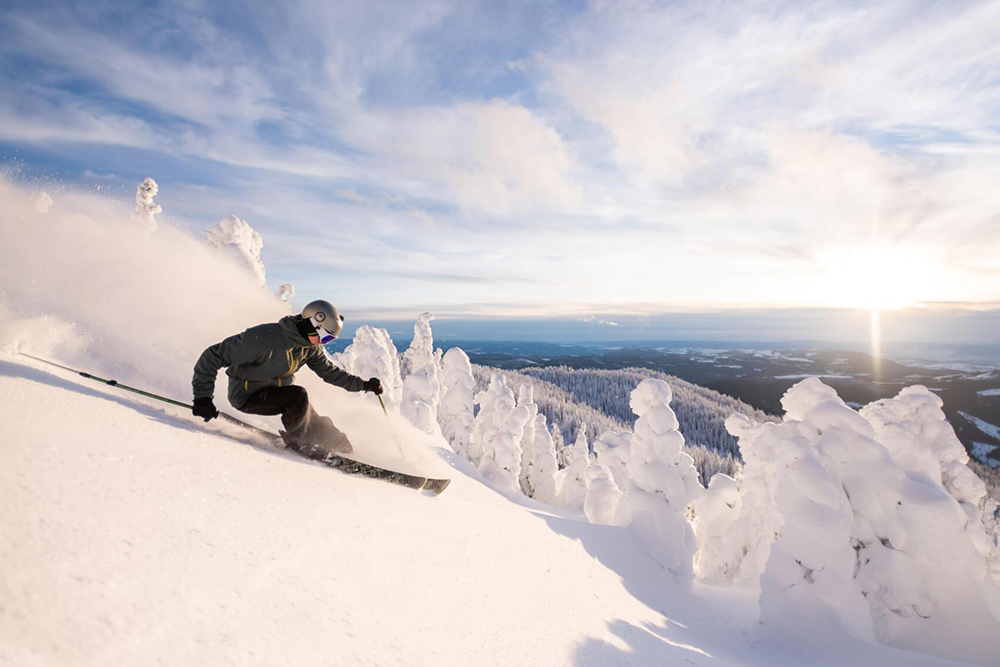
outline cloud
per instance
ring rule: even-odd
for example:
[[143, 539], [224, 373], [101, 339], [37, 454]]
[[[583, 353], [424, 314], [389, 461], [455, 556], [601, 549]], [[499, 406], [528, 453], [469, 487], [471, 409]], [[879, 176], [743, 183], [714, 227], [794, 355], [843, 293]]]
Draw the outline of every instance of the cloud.
[[594, 3], [583, 5], [456, 2], [349, 4], [301, 0], [277, 7], [260, 1], [236, 13], [229, 3], [194, 3], [133, 13], [111, 3], [88, 9], [10, 10], [0, 17], [0, 141], [47, 151], [54, 159], [73, 151], [92, 173], [115, 173], [129, 182], [150, 174], [161, 183], [164, 208], [203, 228], [233, 212], [264, 236], [264, 260], [278, 281], [295, 282], [300, 294], [330, 289], [377, 308], [421, 303], [428, 280], [444, 304], [660, 303], [660, 307], [810, 305], [827, 287], [829, 262], [868, 245], [927, 261], [939, 274], [921, 300], [995, 300], [999, 286], [981, 277], [1000, 270], [995, 174], [1000, 162], [998, 124], [1000, 55], [994, 47], [1000, 2], [920, 3]]

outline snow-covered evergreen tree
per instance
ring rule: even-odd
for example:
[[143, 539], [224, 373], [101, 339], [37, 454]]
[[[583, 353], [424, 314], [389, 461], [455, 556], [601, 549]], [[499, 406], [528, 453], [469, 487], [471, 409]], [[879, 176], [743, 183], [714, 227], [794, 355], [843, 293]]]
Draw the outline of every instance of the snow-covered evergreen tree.
[[553, 445], [557, 461], [557, 465], [560, 470], [564, 469], [568, 464], [569, 452], [564, 440], [559, 424], [553, 423], [551, 432], [553, 441]]
[[479, 470], [491, 487], [507, 496], [512, 496], [521, 492], [519, 480], [520, 474], [521, 449], [520, 445], [525, 425], [529, 419], [529, 412], [525, 406], [515, 406], [510, 412], [496, 436], [485, 444], [482, 458], [479, 465]]
[[504, 376], [496, 373], [491, 380], [487, 390], [476, 394], [475, 403], [479, 408], [474, 420], [474, 430], [469, 450], [469, 461], [478, 466], [486, 452], [492, 450], [492, 442], [503, 433], [508, 419], [515, 406], [514, 395], [507, 386]]
[[[854, 584], [855, 555], [851, 543], [854, 514], [841, 480], [825, 466], [820, 448], [827, 448], [839, 459], [854, 459], [853, 463], [862, 463], [847, 450], [877, 452], [873, 442], [865, 440], [871, 428], [863, 418], [837, 399], [835, 392], [814, 378], [796, 385], [781, 399], [787, 415], [781, 425], [765, 425], [759, 433], [753, 435], [752, 447], [774, 474], [767, 480], [781, 521], [760, 580], [761, 622], [776, 626], [803, 618], [817, 618], [823, 622], [836, 624], [860, 639], [873, 640], [865, 599]], [[878, 458], [867, 462], [878, 466]]]
[[534, 493], [530, 478], [535, 456], [534, 447], [536, 438], [535, 425], [535, 418], [538, 414], [538, 407], [533, 400], [533, 388], [532, 384], [524, 383], [518, 389], [517, 405], [527, 408], [530, 417], [524, 427], [521, 444], [522, 457], [521, 464], [520, 483], [523, 494], [533, 498]]
[[260, 256], [263, 245], [262, 237], [245, 221], [234, 215], [229, 215], [205, 232], [209, 244], [226, 254], [248, 270], [257, 280], [262, 288], [266, 285], [265, 268]]
[[513, 393], [507, 386], [503, 375], [497, 374], [492, 378], [488, 391], [478, 393], [475, 399], [480, 408], [475, 420], [474, 446], [471, 453], [479, 459], [473, 461], [493, 488], [507, 495], [512, 495], [520, 491], [520, 470], [521, 450], [520, 445], [524, 427], [529, 417], [528, 408], [516, 405]]
[[587, 493], [588, 470], [591, 462], [585, 427], [579, 431], [575, 445], [567, 448], [566, 459], [566, 466], [559, 474], [557, 505], [570, 509], [583, 510]]
[[631, 431], [615, 432], [608, 431], [603, 433], [594, 443], [593, 448], [597, 462], [610, 470], [618, 487], [623, 488], [629, 480], [628, 466], [630, 458], [630, 451], [632, 435]]
[[457, 454], [469, 459], [469, 445], [474, 432], [474, 381], [471, 364], [467, 355], [464, 351], [456, 347], [444, 354], [442, 361], [441, 376], [442, 394], [438, 411], [438, 422], [444, 436]]
[[588, 468], [587, 477], [587, 490], [584, 505], [585, 513], [591, 523], [609, 525], [614, 525], [618, 505], [623, 495], [616, 483], [611, 471], [606, 467], [595, 462]]
[[713, 476], [706, 490], [690, 503], [689, 510], [698, 545], [694, 561], [694, 570], [699, 579], [712, 583], [730, 582], [738, 576], [740, 566], [746, 553], [742, 548], [748, 540], [740, 540], [734, 525], [741, 516], [741, 498], [738, 482], [733, 478], [721, 473]]
[[428, 433], [433, 433], [438, 429], [437, 420], [437, 410], [440, 397], [439, 368], [433, 347], [433, 337], [430, 325], [433, 315], [426, 311], [419, 316], [414, 326], [414, 336], [410, 346], [404, 354], [402, 364], [403, 384], [401, 412], [414, 426]]
[[[723, 525], [716, 529], [715, 547], [702, 550], [710, 573], [723, 573], [721, 564], [741, 548], [748, 556], [738, 568], [745, 573], [764, 560], [761, 582], [761, 621], [774, 625], [809, 617], [838, 624], [857, 637], [919, 646], [927, 617], [958, 627], [971, 618], [1000, 620], [1000, 591], [988, 572], [988, 555], [980, 547], [982, 539], [977, 503], [982, 500], [966, 476], [952, 466], [964, 458], [943, 418], [937, 397], [922, 388], [911, 388], [893, 399], [876, 402], [860, 414], [846, 405], [832, 389], [813, 377], [792, 387], [781, 400], [787, 414], [781, 424], [753, 425], [734, 419], [730, 429], [738, 435], [747, 465], [739, 482], [739, 515], [727, 535]], [[957, 478], [960, 497], [953, 496], [947, 486]], [[694, 503], [695, 514], [713, 514]], [[981, 629], [967, 628], [973, 635]]]
[[559, 471], [555, 453], [553, 438], [549, 431], [544, 414], [537, 414], [534, 420], [534, 431], [535, 437], [532, 448], [532, 457], [527, 478], [527, 482], [531, 489], [531, 497], [541, 502], [555, 505], [558, 491], [557, 478]]
[[158, 192], [158, 184], [151, 178], [147, 177], [137, 188], [136, 195], [136, 206], [132, 214], [132, 219], [138, 223], [150, 234], [157, 229], [158, 225], [154, 216], [162, 212], [162, 207], [154, 202], [154, 198]]
[[618, 508], [616, 523], [627, 527], [652, 558], [674, 574], [679, 583], [686, 584], [693, 580], [693, 557], [697, 549], [694, 532], [686, 516], [688, 504], [703, 491], [691, 456], [682, 451], [684, 439], [677, 429], [678, 423], [675, 415], [669, 406], [672, 396], [669, 385], [661, 380], [648, 379], [641, 382], [631, 394], [631, 405], [638, 418], [631, 444], [629, 471], [630, 476]]
[[[388, 409], [398, 409], [402, 395], [402, 382], [400, 378], [399, 357], [391, 338], [386, 330], [365, 325], [358, 328], [352, 342], [343, 352], [331, 355], [335, 364], [347, 371], [365, 379], [372, 377], [379, 378], [383, 387], [383, 399]], [[373, 402], [378, 399], [370, 398]]]
[[700, 549], [695, 559], [698, 575], [708, 581], [719, 582], [738, 580], [746, 582], [757, 582], [764, 570], [772, 544], [778, 536], [782, 522], [775, 498], [778, 474], [771, 451], [758, 446], [757, 439], [773, 425], [761, 424], [737, 412], [726, 421], [726, 429], [737, 438], [744, 463], [735, 480], [729, 483], [729, 476], [715, 475], [710, 482], [708, 492], [691, 503]]
[[967, 517], [966, 530], [977, 549], [985, 559], [993, 579], [1000, 584], [1000, 550], [997, 543], [996, 522], [997, 502], [988, 496], [985, 484], [969, 466], [970, 458], [945, 417], [943, 410], [943, 400], [925, 387], [918, 385], [902, 389], [895, 398], [876, 401], [863, 408], [860, 412], [874, 427], [876, 440], [888, 449], [893, 459], [910, 477], [936, 487], [956, 501]]

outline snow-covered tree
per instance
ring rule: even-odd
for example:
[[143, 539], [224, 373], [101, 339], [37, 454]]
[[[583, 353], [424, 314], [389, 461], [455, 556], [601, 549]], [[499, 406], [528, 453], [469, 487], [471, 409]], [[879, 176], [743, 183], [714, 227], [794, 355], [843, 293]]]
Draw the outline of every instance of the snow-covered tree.
[[866, 601], [853, 582], [855, 563], [851, 537], [854, 514], [841, 479], [824, 465], [822, 446], [842, 459], [849, 450], [876, 452], [867, 436], [872, 430], [863, 418], [837, 399], [834, 391], [812, 377], [815, 382], [804, 381], [791, 388], [781, 400], [787, 415], [780, 425], [765, 425], [759, 433], [753, 434], [752, 448], [773, 474], [765, 478], [781, 521], [760, 580], [761, 622], [778, 626], [805, 618], [815, 618], [826, 624], [835, 624], [859, 639], [873, 639]]
[[628, 464], [630, 459], [629, 455], [631, 444], [632, 434], [629, 430], [617, 433], [608, 431], [603, 433], [594, 443], [593, 448], [597, 462], [610, 470], [618, 487], [623, 488], [629, 480]]
[[335, 364], [347, 371], [364, 379], [375, 377], [380, 379], [383, 389], [383, 399], [388, 409], [398, 409], [402, 395], [402, 382], [400, 378], [399, 359], [396, 348], [386, 330], [365, 325], [358, 328], [352, 342], [343, 352], [331, 355]]
[[526, 479], [531, 491], [531, 497], [541, 502], [555, 505], [558, 491], [557, 477], [559, 473], [558, 464], [556, 460], [553, 438], [548, 429], [545, 414], [537, 414], [534, 419], [534, 441], [532, 447], [532, 456], [528, 473]]
[[986, 485], [969, 466], [969, 456], [946, 419], [943, 410], [943, 399], [923, 386], [917, 385], [902, 389], [895, 398], [876, 401], [863, 408], [860, 412], [874, 427], [876, 440], [887, 448], [893, 459], [910, 477], [936, 487], [956, 501], [967, 517], [966, 530], [975, 547], [985, 559], [994, 580], [1000, 583], [1000, 549], [997, 544], [996, 521], [997, 502], [988, 496]]
[[588, 443], [586, 435], [586, 428], [581, 428], [576, 441], [572, 447], [567, 448], [567, 465], [559, 474], [557, 505], [570, 509], [582, 510], [587, 496], [587, 486], [588, 472], [591, 462]]
[[449, 349], [443, 356], [441, 375], [442, 395], [438, 410], [438, 422], [444, 436], [457, 454], [469, 459], [469, 446], [474, 430], [474, 381], [470, 360], [464, 351], [457, 347]]
[[245, 221], [233, 215], [229, 215], [205, 232], [209, 244], [223, 252], [249, 271], [256, 279], [262, 288], [266, 286], [265, 268], [260, 256], [263, 245], [262, 237]]
[[[996, 583], [988, 574], [988, 556], [979, 546], [982, 536], [976, 484], [954, 466], [964, 457], [943, 418], [937, 397], [922, 388], [911, 388], [893, 399], [876, 402], [859, 415], [816, 377], [793, 386], [781, 400], [787, 414], [782, 424], [751, 425], [734, 419], [732, 425], [747, 464], [739, 484], [739, 516], [727, 533], [724, 525], [713, 530], [714, 547], [702, 549], [709, 571], [718, 574], [738, 548], [749, 554], [738, 567], [745, 572], [764, 560], [760, 584], [761, 621], [776, 625], [805, 617], [836, 623], [856, 637], [907, 646], [921, 646], [929, 617], [973, 635], [1000, 631], [1000, 599]], [[723, 482], [718, 495], [731, 495], [731, 484]], [[713, 515], [695, 502], [694, 515]], [[961, 501], [947, 487], [960, 479], [955, 487]]]
[[494, 488], [508, 495], [515, 493], [519, 490], [520, 462], [521, 455], [520, 444], [524, 426], [528, 417], [528, 409], [516, 406], [513, 393], [507, 386], [503, 375], [497, 374], [492, 378], [488, 391], [476, 394], [475, 401], [480, 408], [475, 420], [475, 429], [470, 459], [475, 463]]
[[479, 408], [474, 420], [474, 430], [469, 450], [469, 461], [478, 466], [486, 449], [492, 447], [491, 442], [499, 436], [503, 429], [506, 421], [515, 406], [514, 396], [507, 386], [504, 377], [500, 374], [494, 374], [486, 390], [475, 394], [474, 401]]
[[560, 470], [564, 469], [568, 464], [569, 458], [569, 451], [564, 439], [561, 429], [557, 423], [552, 423], [552, 428], [551, 433], [553, 441], [553, 445], [557, 461], [557, 464]]
[[433, 339], [430, 322], [433, 318], [432, 313], [426, 312], [419, 316], [414, 326], [414, 337], [409, 347], [403, 356], [402, 368], [403, 376], [403, 391], [401, 412], [414, 426], [428, 433], [434, 433], [437, 429], [437, 409], [440, 398], [439, 368], [433, 347]]
[[712, 583], [729, 582], [738, 576], [739, 568], [746, 553], [743, 548], [746, 541], [738, 539], [741, 535], [734, 529], [734, 525], [741, 516], [741, 499], [739, 486], [735, 479], [721, 473], [713, 476], [705, 492], [691, 502], [689, 508], [698, 546], [694, 561], [694, 570], [699, 579]]
[[769, 427], [754, 421], [744, 415], [735, 413], [726, 422], [726, 427], [738, 441], [744, 463], [735, 480], [726, 475], [713, 475], [706, 493], [691, 503], [699, 548], [695, 562], [699, 577], [711, 582], [721, 582], [737, 580], [756, 583], [764, 571], [772, 544], [778, 536], [782, 522], [775, 498], [778, 471], [771, 450], [757, 446], [757, 440]]
[[162, 212], [162, 207], [154, 202], [154, 198], [158, 192], [158, 184], [151, 178], [147, 177], [137, 188], [136, 197], [136, 206], [132, 214], [132, 219], [141, 225], [147, 232], [151, 233], [156, 230], [158, 226], [154, 216]]
[[609, 525], [614, 525], [617, 508], [623, 494], [615, 482], [612, 472], [606, 467], [595, 462], [587, 470], [587, 491], [584, 504], [585, 513], [591, 523]]
[[693, 580], [692, 560], [697, 548], [694, 532], [686, 516], [688, 504], [702, 492], [692, 457], [681, 450], [685, 440], [677, 429], [678, 423], [675, 415], [669, 406], [672, 396], [669, 385], [661, 380], [648, 379], [642, 381], [631, 394], [632, 409], [638, 417], [632, 439], [629, 466], [629, 479], [618, 507], [616, 523], [627, 527], [639, 543], [663, 567], [674, 574], [679, 583], [686, 584]]
[[523, 406], [516, 406], [509, 414], [497, 436], [485, 445], [483, 455], [478, 468], [491, 487], [507, 496], [513, 496], [521, 491], [519, 482], [521, 453], [520, 444], [524, 427], [529, 419], [529, 411]]
[[534, 447], [536, 436], [535, 418], [538, 414], [538, 407], [533, 400], [533, 385], [525, 383], [518, 387], [517, 405], [525, 407], [529, 413], [529, 418], [524, 427], [521, 444], [522, 458], [521, 462], [520, 483], [522, 492], [529, 497], [533, 497], [533, 489], [530, 478], [535, 456]]

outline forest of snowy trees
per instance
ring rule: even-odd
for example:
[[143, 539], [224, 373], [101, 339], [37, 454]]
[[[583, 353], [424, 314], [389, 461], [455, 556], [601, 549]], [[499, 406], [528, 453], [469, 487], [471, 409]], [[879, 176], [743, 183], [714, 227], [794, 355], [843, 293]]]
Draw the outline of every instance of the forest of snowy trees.
[[[605, 434], [627, 431], [636, 418], [630, 407], [630, 393], [642, 380], [652, 378], [666, 381], [674, 392], [672, 406], [686, 440], [685, 450], [693, 457], [703, 485], [716, 473], [735, 474], [740, 460], [735, 438], [725, 430], [725, 421], [734, 411], [764, 422], [769, 416], [738, 400], [659, 372], [645, 369], [601, 370], [552, 367], [509, 370], [473, 365], [477, 390], [485, 389], [492, 374], [501, 373], [514, 392], [526, 385], [533, 387], [535, 401], [550, 423], [559, 427], [558, 442], [574, 442], [583, 428], [589, 443], [595, 443]], [[687, 432], [696, 434], [692, 439]]]
[[576, 369], [565, 366], [528, 368], [519, 371], [528, 377], [548, 382], [564, 390], [572, 401], [590, 406], [623, 424], [630, 424], [635, 418], [629, 403], [630, 392], [644, 379], [659, 379], [669, 384], [673, 392], [672, 405], [689, 446], [702, 446], [722, 454], [729, 454], [738, 459], [737, 439], [725, 430], [725, 421], [732, 413], [740, 413], [759, 421], [775, 420], [775, 418], [739, 400], [659, 371], [641, 368], [629, 368], [618, 370], [592, 369]]

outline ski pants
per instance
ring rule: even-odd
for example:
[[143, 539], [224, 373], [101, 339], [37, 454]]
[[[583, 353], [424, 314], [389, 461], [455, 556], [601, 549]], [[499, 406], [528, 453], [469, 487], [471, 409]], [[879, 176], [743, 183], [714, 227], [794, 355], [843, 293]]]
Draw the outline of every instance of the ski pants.
[[245, 413], [270, 416], [280, 415], [285, 429], [282, 435], [287, 447], [311, 456], [321, 458], [327, 454], [336, 453], [344, 454], [351, 453], [353, 449], [346, 435], [335, 427], [331, 419], [317, 414], [309, 403], [307, 391], [303, 387], [292, 385], [288, 386], [267, 387], [251, 394], [246, 403], [238, 409]]

